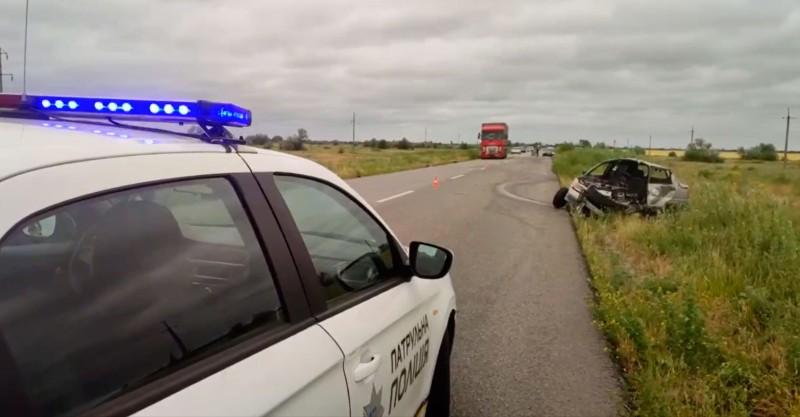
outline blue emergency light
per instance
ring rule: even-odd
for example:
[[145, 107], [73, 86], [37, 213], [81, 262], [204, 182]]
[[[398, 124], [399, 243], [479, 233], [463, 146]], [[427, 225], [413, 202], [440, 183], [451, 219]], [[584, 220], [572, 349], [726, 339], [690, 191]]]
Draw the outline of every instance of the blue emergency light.
[[34, 109], [48, 115], [64, 117], [136, 120], [150, 122], [186, 122], [195, 121], [204, 125], [219, 126], [245, 127], [251, 125], [251, 114], [250, 110], [228, 103], [223, 103], [204, 101], [138, 100], [80, 97], [52, 96], [37, 96], [25, 96], [24, 101], [20, 101], [20, 106]]

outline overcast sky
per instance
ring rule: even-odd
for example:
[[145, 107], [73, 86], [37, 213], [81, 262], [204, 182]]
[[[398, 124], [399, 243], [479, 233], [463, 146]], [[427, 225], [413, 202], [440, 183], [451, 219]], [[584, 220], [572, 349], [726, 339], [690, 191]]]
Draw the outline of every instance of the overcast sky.
[[[357, 112], [357, 138], [423, 138], [426, 126], [431, 139], [474, 141], [482, 121], [509, 122], [512, 140], [550, 142], [583, 138], [645, 146], [652, 133], [654, 146], [685, 146], [691, 129], [717, 146], [733, 147], [767, 141], [783, 146], [785, 107], [794, 104], [800, 117], [800, 0], [698, 0], [472, 1], [464, 0], [320, 1], [105, 0], [30, 0], [27, 86], [30, 93], [225, 100], [253, 109], [255, 125], [242, 133], [288, 134], [302, 126], [316, 139], [349, 139], [352, 112]], [[15, 74], [13, 83], [4, 77], [5, 92], [21, 92], [25, 0], [0, 0], [0, 46], [10, 54], [2, 69]], [[794, 148], [800, 149], [800, 120], [797, 121]]]

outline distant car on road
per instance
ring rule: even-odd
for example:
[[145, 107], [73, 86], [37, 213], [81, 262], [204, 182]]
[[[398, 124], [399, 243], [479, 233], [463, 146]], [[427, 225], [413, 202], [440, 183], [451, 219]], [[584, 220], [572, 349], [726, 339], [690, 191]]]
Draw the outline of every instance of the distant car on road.
[[513, 154], [521, 154], [525, 151], [522, 150], [524, 149], [519, 147], [515, 147], [511, 149], [510, 153]]
[[[418, 241], [404, 247], [375, 210], [344, 181], [325, 167], [304, 158], [247, 146], [225, 128], [251, 125], [251, 111], [231, 104], [202, 101], [142, 100], [0, 94], [0, 321], [0, 384], [3, 388], [0, 415], [257, 415], [326, 416], [361, 415], [448, 416], [450, 404], [450, 357], [455, 329], [455, 295], [448, 271], [454, 257], [448, 250]], [[178, 123], [196, 123], [202, 128], [197, 135], [178, 131]], [[171, 123], [172, 130], [132, 125], [136, 122]]]
[[554, 148], [550, 147], [546, 148], [545, 147], [542, 151], [542, 156], [551, 157], [555, 156], [555, 152]]
[[635, 159], [624, 158], [604, 161], [595, 165], [573, 180], [569, 187], [564, 187], [558, 190], [553, 199], [554, 208], [568, 206], [577, 213], [599, 215], [610, 212], [656, 214], [669, 207], [680, 206], [688, 203], [688, 186], [678, 181], [670, 169], [650, 162]]

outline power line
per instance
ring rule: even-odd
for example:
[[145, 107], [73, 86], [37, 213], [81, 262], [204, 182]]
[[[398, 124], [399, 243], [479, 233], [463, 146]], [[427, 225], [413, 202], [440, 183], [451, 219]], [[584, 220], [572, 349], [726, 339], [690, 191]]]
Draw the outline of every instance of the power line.
[[785, 146], [784, 151], [784, 167], [785, 169], [788, 159], [788, 147], [789, 135], [790, 121], [792, 118], [790, 115], [790, 109], [791, 108], [787, 107], [787, 115], [788, 116], [781, 118], [786, 120]]
[[351, 123], [352, 123], [352, 145], [355, 146], [355, 134], [356, 118], [356, 114], [357, 113], [353, 112], [353, 115]]

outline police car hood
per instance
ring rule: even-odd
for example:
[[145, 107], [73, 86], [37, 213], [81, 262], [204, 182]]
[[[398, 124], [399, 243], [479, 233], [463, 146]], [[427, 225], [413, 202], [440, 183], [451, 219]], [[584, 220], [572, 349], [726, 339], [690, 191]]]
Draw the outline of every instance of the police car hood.
[[79, 161], [143, 154], [201, 152], [226, 152], [222, 146], [209, 144], [196, 139], [163, 133], [156, 133], [106, 125], [45, 120], [31, 120], [0, 118], [0, 181], [22, 173], [50, 166]]

